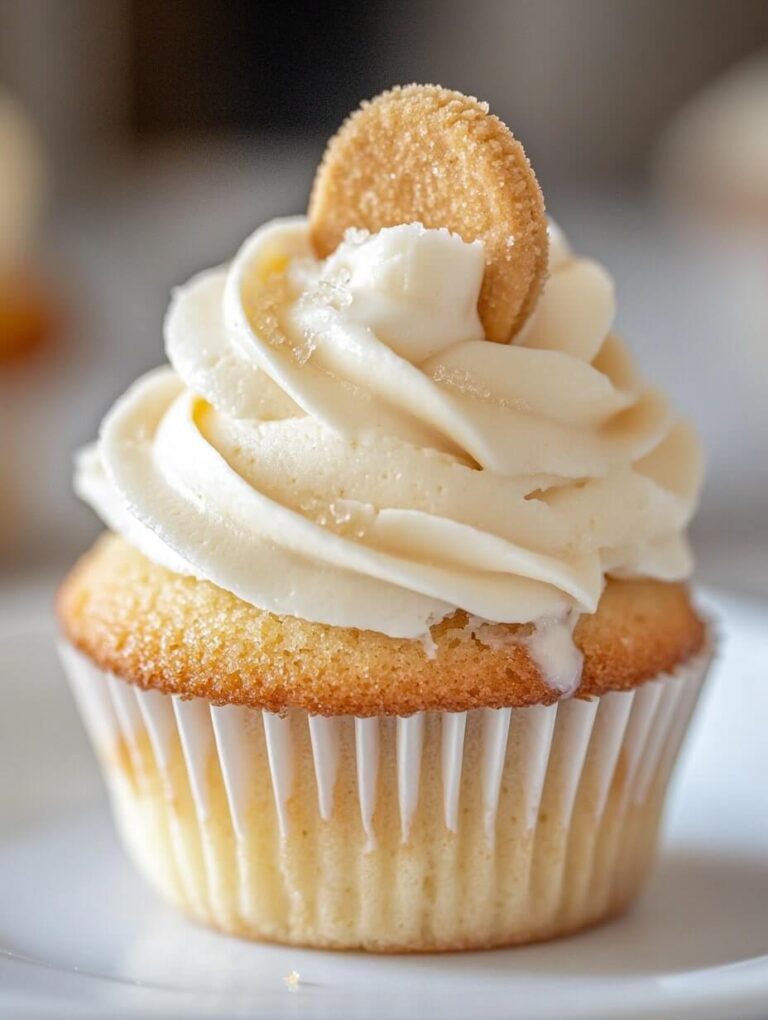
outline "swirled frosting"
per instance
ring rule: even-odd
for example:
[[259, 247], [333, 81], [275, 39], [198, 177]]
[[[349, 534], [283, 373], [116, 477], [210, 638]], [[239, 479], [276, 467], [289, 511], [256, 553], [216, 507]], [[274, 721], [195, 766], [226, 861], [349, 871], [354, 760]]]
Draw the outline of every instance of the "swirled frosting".
[[354, 231], [325, 262], [312, 255], [305, 218], [272, 221], [251, 235], [229, 266], [200, 274], [175, 293], [164, 328], [170, 366], [143, 377], [123, 396], [103, 422], [98, 444], [80, 454], [76, 487], [107, 523], [152, 559], [178, 572], [209, 580], [262, 609], [322, 623], [370, 629], [395, 637], [418, 637], [456, 608], [494, 622], [526, 622], [595, 612], [607, 575], [680, 579], [692, 566], [685, 535], [700, 483], [700, 452], [692, 430], [673, 415], [664, 397], [641, 380], [623, 343], [612, 332], [613, 284], [599, 264], [573, 256], [557, 231], [551, 230], [550, 276], [536, 310], [512, 345], [486, 342], [476, 310], [484, 263], [482, 245], [412, 223], [371, 235]]

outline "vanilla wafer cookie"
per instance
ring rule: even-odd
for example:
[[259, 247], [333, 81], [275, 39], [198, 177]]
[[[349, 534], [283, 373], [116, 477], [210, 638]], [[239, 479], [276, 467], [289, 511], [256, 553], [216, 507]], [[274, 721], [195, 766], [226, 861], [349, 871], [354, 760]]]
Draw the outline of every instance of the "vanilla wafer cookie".
[[547, 269], [547, 233], [543, 197], [524, 150], [503, 122], [489, 112], [486, 104], [438, 86], [412, 85], [393, 89], [364, 104], [347, 119], [328, 146], [314, 182], [309, 208], [311, 239], [319, 256], [325, 257], [337, 247], [349, 227], [371, 230], [417, 221], [429, 228], [447, 227], [467, 241], [483, 241], [487, 266], [477, 308], [488, 339], [507, 343], [522, 325], [536, 302]]

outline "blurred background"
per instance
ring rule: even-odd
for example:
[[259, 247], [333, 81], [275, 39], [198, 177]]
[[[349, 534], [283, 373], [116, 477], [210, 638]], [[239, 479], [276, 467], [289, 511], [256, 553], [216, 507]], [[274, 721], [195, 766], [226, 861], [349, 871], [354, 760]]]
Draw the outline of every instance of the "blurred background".
[[396, 82], [433, 81], [485, 98], [522, 140], [542, 182], [549, 209], [578, 249], [606, 263], [617, 281], [620, 328], [642, 365], [697, 422], [709, 451], [710, 473], [696, 530], [701, 576], [724, 586], [768, 593], [768, 2], [757, 0], [405, 0], [325, 5], [206, 0], [0, 0], [0, 318], [28, 338], [0, 361], [0, 577], [63, 569], [100, 528], [70, 492], [71, 460], [77, 446], [93, 437], [101, 416], [135, 375], [163, 361], [162, 321], [170, 289], [192, 273], [226, 259], [256, 225], [272, 216], [302, 211], [326, 138], [359, 101]]

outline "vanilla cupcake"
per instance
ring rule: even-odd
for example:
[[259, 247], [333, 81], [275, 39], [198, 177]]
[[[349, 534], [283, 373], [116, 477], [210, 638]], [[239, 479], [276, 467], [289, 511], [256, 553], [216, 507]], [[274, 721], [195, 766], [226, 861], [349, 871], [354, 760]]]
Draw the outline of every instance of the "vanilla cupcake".
[[105, 418], [98, 444], [79, 457], [75, 487], [111, 529], [67, 577], [59, 596], [63, 660], [106, 776], [117, 822], [131, 857], [158, 889], [192, 917], [228, 932], [287, 943], [381, 951], [480, 948], [560, 936], [613, 916], [630, 904], [647, 874], [669, 775], [709, 662], [709, 637], [683, 583], [692, 566], [684, 532], [697, 500], [701, 460], [695, 436], [638, 374], [623, 343], [611, 332], [614, 288], [602, 267], [572, 254], [557, 231], [547, 234], [540, 191], [520, 146], [482, 104], [440, 89], [414, 86], [383, 95], [352, 117], [330, 145], [314, 188], [309, 217], [275, 221], [250, 236], [228, 267], [201, 274], [174, 295], [164, 331], [170, 365], [141, 379]]

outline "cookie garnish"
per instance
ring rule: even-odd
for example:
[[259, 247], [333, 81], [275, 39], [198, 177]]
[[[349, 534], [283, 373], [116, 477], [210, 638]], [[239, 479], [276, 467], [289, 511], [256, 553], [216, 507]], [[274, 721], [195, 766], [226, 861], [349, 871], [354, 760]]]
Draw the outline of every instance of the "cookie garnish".
[[487, 263], [477, 308], [488, 340], [509, 343], [533, 309], [547, 271], [547, 228], [542, 193], [523, 148], [501, 120], [489, 113], [487, 104], [438, 86], [412, 85], [393, 89], [364, 104], [348, 118], [329, 143], [315, 178], [309, 205], [310, 236], [318, 256], [325, 257], [335, 250], [349, 228], [360, 228], [375, 232], [384, 227], [419, 221], [428, 228], [446, 227], [468, 241], [482, 240]]

